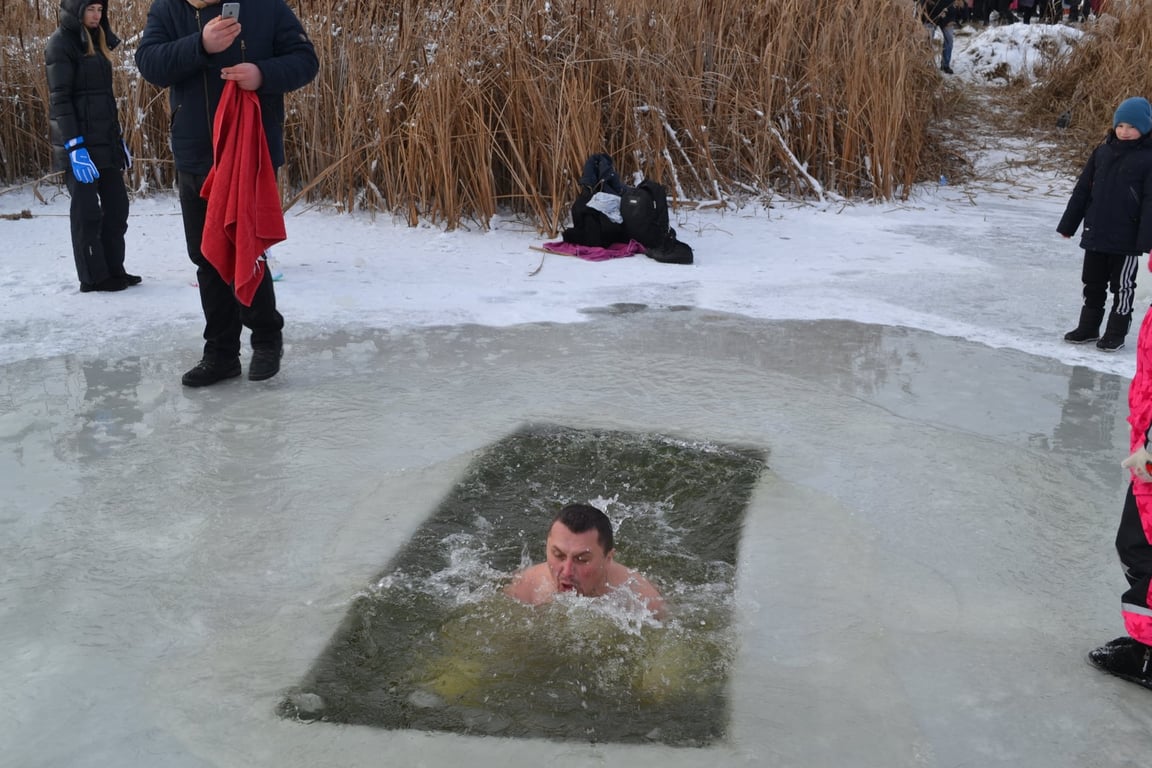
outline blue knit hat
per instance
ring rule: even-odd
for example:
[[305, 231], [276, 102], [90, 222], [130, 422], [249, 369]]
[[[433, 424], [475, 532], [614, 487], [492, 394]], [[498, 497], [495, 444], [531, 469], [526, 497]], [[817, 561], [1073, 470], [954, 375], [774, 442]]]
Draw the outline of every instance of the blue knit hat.
[[1113, 128], [1121, 122], [1127, 123], [1140, 131], [1141, 135], [1147, 135], [1152, 129], [1152, 106], [1147, 99], [1140, 97], [1132, 97], [1123, 101], [1116, 110], [1113, 119]]

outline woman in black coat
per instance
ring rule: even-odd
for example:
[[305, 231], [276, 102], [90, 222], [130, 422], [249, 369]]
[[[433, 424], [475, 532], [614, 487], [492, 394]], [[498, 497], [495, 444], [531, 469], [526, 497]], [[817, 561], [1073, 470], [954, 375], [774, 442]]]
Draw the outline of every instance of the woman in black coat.
[[49, 99], [50, 134], [54, 169], [63, 171], [71, 199], [70, 213], [72, 246], [81, 292], [122, 290], [141, 281], [140, 277], [124, 272], [125, 242], [129, 204], [123, 172], [132, 163], [123, 139], [113, 88], [111, 50], [120, 42], [108, 25], [106, 0], [61, 0], [58, 28], [49, 39], [45, 52]]

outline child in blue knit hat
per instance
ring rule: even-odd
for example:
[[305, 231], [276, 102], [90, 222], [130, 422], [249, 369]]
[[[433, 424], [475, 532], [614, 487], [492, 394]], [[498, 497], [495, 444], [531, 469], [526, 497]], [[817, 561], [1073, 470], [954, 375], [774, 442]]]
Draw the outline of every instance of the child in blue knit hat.
[[[1097, 345], [1107, 349], [1119, 349], [1130, 320], [1132, 294], [1139, 255], [1152, 247], [1152, 140], [1152, 107], [1145, 98], [1135, 97], [1123, 101], [1114, 114], [1114, 129], [1105, 142], [1095, 150], [1077, 185], [1058, 231], [1069, 236], [1083, 216], [1085, 257], [1083, 271], [1085, 302], [1080, 326], [1065, 338], [1073, 342], [1087, 341], [1097, 330], [1103, 313], [1104, 279], [1110, 279], [1116, 299], [1106, 332]], [[1152, 427], [1152, 312], [1146, 312], [1138, 335], [1135, 374], [1129, 389], [1130, 456], [1121, 463], [1130, 473], [1130, 482], [1114, 543], [1129, 587], [1121, 597], [1121, 612], [1126, 634], [1090, 651], [1087, 658], [1093, 667], [1152, 689], [1152, 454], [1148, 445]]]
[[[1063, 336], [1066, 342], [1078, 344], [1094, 341], [1099, 349], [1110, 352], [1122, 349], [1130, 326], [1139, 256], [1152, 250], [1152, 139], [1152, 106], [1143, 96], [1123, 100], [1114, 113], [1113, 128], [1104, 142], [1094, 150], [1078, 179], [1056, 231], [1069, 239], [1083, 222], [1080, 245], [1084, 250], [1082, 273], [1083, 301], [1078, 326]], [[1109, 289], [1114, 297], [1104, 333], [1100, 335]]]

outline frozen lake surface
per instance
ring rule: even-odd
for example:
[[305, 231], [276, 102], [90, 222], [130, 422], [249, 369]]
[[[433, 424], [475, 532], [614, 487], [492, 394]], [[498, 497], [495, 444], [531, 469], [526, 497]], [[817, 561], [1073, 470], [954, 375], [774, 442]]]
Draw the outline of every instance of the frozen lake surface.
[[[963, 136], [974, 180], [914, 189], [909, 199], [879, 204], [740, 201], [722, 210], [676, 209], [676, 229], [698, 256], [694, 267], [658, 265], [643, 257], [594, 264], [529, 252], [540, 233], [506, 217], [456, 232], [379, 217], [290, 210], [288, 242], [274, 250], [289, 345], [283, 373], [264, 385], [238, 380], [202, 391], [183, 390], [178, 377], [197, 357], [201, 318], [175, 200], [162, 194], [133, 200], [127, 267], [145, 282], [119, 295], [79, 294], [67, 242], [67, 197], [59, 186], [12, 188], [0, 197], [0, 214], [29, 210], [32, 217], [0, 221], [5, 246], [0, 301], [0, 767], [25, 768], [537, 765], [692, 766], [1073, 768], [1145, 766], [1152, 751], [1150, 692], [1092, 670], [1082, 659], [1087, 649], [1122, 633], [1118, 600], [1124, 583], [1111, 545], [1126, 481], [1118, 463], [1127, 455], [1126, 390], [1134, 369], [1133, 345], [1113, 356], [1060, 341], [1079, 311], [1080, 248], [1054, 233], [1074, 178], [1032, 158], [1053, 153], [1024, 121], [1016, 135]], [[725, 739], [704, 748], [594, 744], [295, 722], [278, 717], [275, 707], [312, 667], [355, 600], [425, 522], [481, 451], [532, 423], [670, 436], [752, 447], [768, 457], [746, 512], [732, 597], [738, 642], [729, 679]], [[952, 82], [979, 99], [991, 67], [1026, 73], [1049, 34], [1075, 35], [1071, 27], [1008, 25], [958, 37]], [[1149, 305], [1151, 279], [1141, 271], [1134, 329]]]
[[[1147, 691], [1088, 668], [1083, 653], [1122, 631], [1117, 604], [1122, 579], [1110, 544], [1122, 501], [1127, 378], [1020, 352], [905, 328], [840, 321], [773, 322], [683, 307], [587, 306], [587, 323], [295, 334], [282, 375], [262, 386], [238, 380], [196, 392], [179, 386], [188, 335], [150, 338], [133, 358], [70, 354], [0, 366], [0, 648], [0, 741], [3, 766], [244, 766], [513, 764], [879, 766], [1141, 766], [1152, 749], [1152, 715]], [[730, 689], [727, 738], [710, 747], [620, 746], [401, 731], [283, 720], [275, 706], [321, 653], [352, 601], [437, 506], [478, 451], [531, 422], [678, 436], [762, 448], [769, 462], [748, 506], [734, 590], [739, 639]]]

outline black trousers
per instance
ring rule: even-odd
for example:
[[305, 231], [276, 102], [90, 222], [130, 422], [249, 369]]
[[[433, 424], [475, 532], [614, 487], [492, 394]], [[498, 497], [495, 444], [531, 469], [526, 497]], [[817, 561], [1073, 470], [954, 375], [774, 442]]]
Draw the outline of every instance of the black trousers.
[[129, 202], [122, 170], [110, 168], [100, 170], [100, 176], [91, 183], [80, 183], [69, 169], [65, 171], [65, 183], [71, 197], [70, 212], [71, 238], [77, 275], [82, 284], [96, 284], [110, 277], [124, 275], [125, 241], [129, 211]]
[[1124, 255], [1085, 250], [1082, 271], [1084, 307], [1104, 309], [1110, 289], [1114, 296], [1112, 310], [1116, 315], [1130, 315], [1133, 310], [1133, 302], [1140, 257], [1139, 255]]
[[1126, 497], [1115, 543], [1124, 574], [1131, 588], [1122, 596], [1122, 604], [1125, 611], [1140, 614], [1147, 614], [1150, 610], [1148, 603], [1149, 589], [1152, 584], [1152, 546], [1144, 529], [1136, 500], [1130, 484]]
[[262, 280], [249, 307], [244, 306], [236, 297], [231, 285], [222, 278], [215, 268], [202, 254], [201, 247], [208, 202], [199, 196], [205, 177], [179, 172], [178, 177], [179, 197], [189, 258], [196, 266], [201, 302], [205, 318], [204, 343], [204, 357], [224, 360], [237, 357], [240, 353], [242, 328], [246, 326], [251, 329], [251, 344], [253, 348], [276, 348], [282, 344], [283, 317], [277, 310], [271, 271], [265, 268]]

